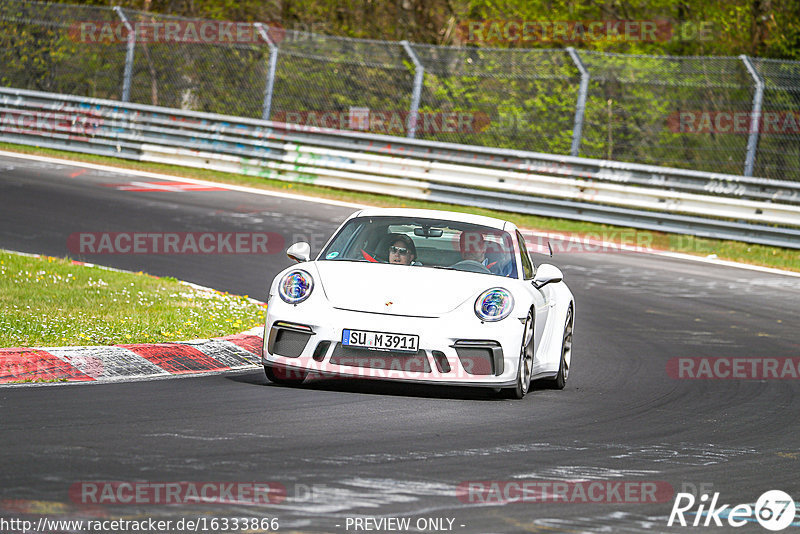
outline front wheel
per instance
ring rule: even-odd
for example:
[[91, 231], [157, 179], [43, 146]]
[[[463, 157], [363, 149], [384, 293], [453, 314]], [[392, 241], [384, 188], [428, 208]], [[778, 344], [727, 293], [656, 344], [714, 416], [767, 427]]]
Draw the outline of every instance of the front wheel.
[[274, 367], [268, 364], [264, 364], [265, 373], [268, 380], [273, 383], [281, 385], [298, 385], [302, 383], [306, 377], [308, 373], [307, 371], [298, 369], [291, 369], [284, 367]]
[[568, 310], [563, 336], [561, 356], [560, 364], [558, 373], [555, 378], [548, 383], [552, 388], [560, 390], [565, 388], [566, 382], [568, 378], [571, 364], [573, 324], [573, 309], [571, 305]]
[[518, 399], [522, 399], [530, 389], [533, 363], [533, 313], [529, 312], [524, 328], [520, 352], [519, 364], [516, 383], [514, 387], [501, 390], [501, 395], [506, 398]]

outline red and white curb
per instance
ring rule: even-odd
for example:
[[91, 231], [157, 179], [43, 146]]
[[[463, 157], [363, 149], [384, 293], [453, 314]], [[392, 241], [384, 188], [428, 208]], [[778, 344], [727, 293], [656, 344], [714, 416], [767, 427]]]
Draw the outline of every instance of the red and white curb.
[[[0, 386], [33, 385], [70, 382], [92, 382], [129, 381], [253, 369], [261, 367], [263, 325], [238, 334], [219, 338], [147, 344], [125, 344], [109, 346], [95, 346], [32, 348], [22, 347], [0, 348]], [[105, 270], [161, 278], [156, 276], [73, 260], [72, 264]], [[183, 281], [178, 282], [200, 291], [219, 293], [214, 289]], [[27, 257], [49, 257], [44, 255], [2, 250], [6, 252]], [[267, 306], [262, 302], [248, 297], [249, 301], [262, 306]]]
[[261, 368], [262, 327], [256, 327], [240, 334], [218, 338], [165, 343], [98, 346], [38, 348], [10, 348], [0, 349], [0, 385], [39, 385], [45, 383], [127, 381], [164, 378], [182, 375], [191, 375]]

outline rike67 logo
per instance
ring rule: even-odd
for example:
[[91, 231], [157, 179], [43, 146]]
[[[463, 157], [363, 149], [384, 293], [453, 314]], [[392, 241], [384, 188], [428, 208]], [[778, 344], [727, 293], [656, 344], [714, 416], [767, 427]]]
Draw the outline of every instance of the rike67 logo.
[[[779, 490], [769, 490], [761, 495], [755, 504], [740, 504], [733, 506], [729, 504], [719, 504], [719, 492], [715, 492], [710, 501], [707, 494], [702, 495], [697, 503], [694, 495], [690, 493], [677, 493], [668, 522], [668, 526], [672, 526], [676, 523], [681, 526], [702, 526], [707, 527], [711, 526], [722, 527], [726, 523], [731, 527], [740, 527], [750, 523], [756, 522], [766, 529], [772, 531], [780, 531], [793, 524], [796, 512], [795, 501], [786, 493]], [[685, 514], [691, 516], [687, 521]], [[695, 503], [698, 507], [694, 511]]]

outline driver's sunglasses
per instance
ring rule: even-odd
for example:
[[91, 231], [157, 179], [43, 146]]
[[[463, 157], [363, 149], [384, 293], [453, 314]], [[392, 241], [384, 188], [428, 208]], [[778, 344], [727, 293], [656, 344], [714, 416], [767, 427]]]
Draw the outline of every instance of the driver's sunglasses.
[[407, 248], [403, 248], [394, 246], [390, 246], [390, 251], [395, 254], [403, 255], [403, 256], [407, 255], [409, 251]]

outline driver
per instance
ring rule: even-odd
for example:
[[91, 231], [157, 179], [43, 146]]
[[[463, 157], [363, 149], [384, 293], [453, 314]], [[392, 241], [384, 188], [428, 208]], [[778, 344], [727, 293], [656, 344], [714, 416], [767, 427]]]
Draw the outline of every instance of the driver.
[[473, 231], [463, 231], [460, 236], [459, 241], [460, 249], [463, 260], [468, 260], [477, 262], [486, 266], [488, 263], [485, 258], [485, 254], [487, 246], [486, 240], [481, 232]]
[[395, 234], [389, 246], [388, 256], [390, 264], [394, 264], [411, 265], [416, 258], [416, 248], [411, 238], [404, 234]]
[[511, 265], [498, 265], [497, 261], [490, 262], [486, 257], [487, 241], [484, 235], [478, 231], [471, 231], [467, 230], [462, 232], [459, 238], [460, 251], [463, 259], [477, 262], [484, 266], [492, 273], [508, 276], [510, 271]]

